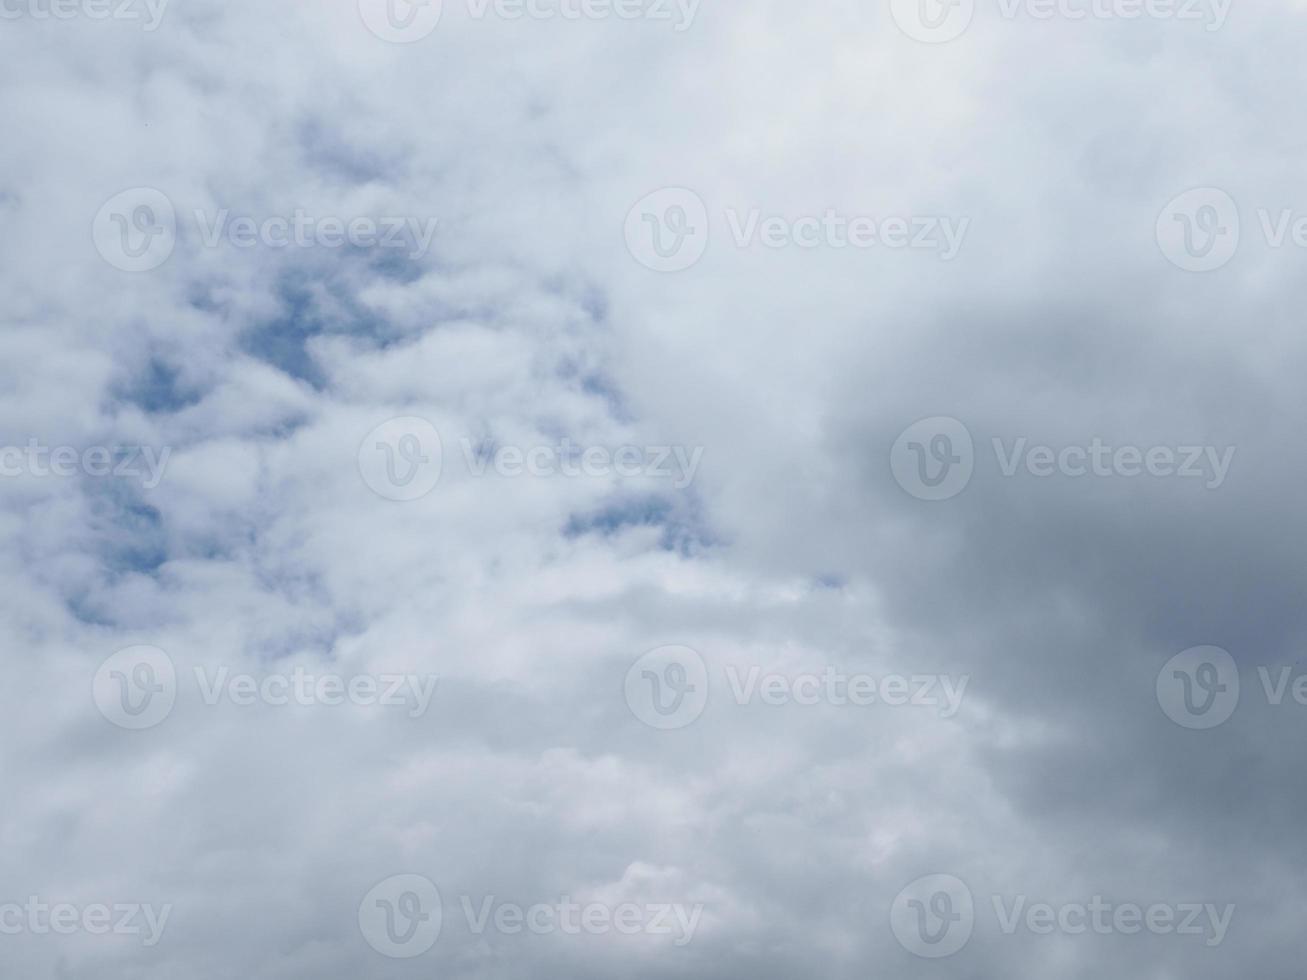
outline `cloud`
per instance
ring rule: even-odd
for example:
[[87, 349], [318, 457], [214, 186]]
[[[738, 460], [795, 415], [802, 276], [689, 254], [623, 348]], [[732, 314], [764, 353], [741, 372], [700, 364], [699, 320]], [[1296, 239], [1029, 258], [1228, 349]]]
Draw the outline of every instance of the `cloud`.
[[[1301, 705], [1269, 703], [1256, 668], [1300, 665], [1302, 591], [1298, 249], [1261, 238], [1257, 210], [1298, 212], [1296, 9], [1228, 18], [1217, 31], [1176, 19], [1007, 16], [986, 7], [948, 44], [910, 39], [885, 4], [698, 6], [686, 31], [657, 17], [511, 15], [449, 0], [428, 36], [398, 45], [371, 34], [356, 4], [168, 3], [158, 23], [91, 16], [89, 0], [65, 21], [32, 13], [0, 21], [1, 215], [0, 446], [168, 452], [156, 487], [142, 476], [22, 471], [0, 479], [5, 656], [0, 961], [14, 976], [96, 978], [669, 977], [1021, 974], [1036, 960], [1057, 977], [1295, 975], [1297, 757]], [[1222, 483], [1152, 477], [1004, 474], [993, 440], [1051, 446], [1235, 447]], [[1234, 904], [1225, 938], [1002, 930], [999, 903]], [[910, 705], [774, 704], [735, 696], [729, 677], [818, 675], [968, 677], [957, 714]], [[498, 904], [703, 907], [689, 943], [652, 933], [475, 930], [463, 912]], [[303, 704], [205, 702], [203, 683], [225, 677], [440, 678], [425, 712], [332, 699], [321, 687]], [[1208, 643], [1228, 649], [1241, 674], [1239, 709], [1210, 732], [1174, 725], [1156, 701], [1157, 672], [1179, 651]], [[1223, 269], [1192, 274], [1169, 263], [1154, 230], [1169, 200], [1206, 185], [1225, 189], [1241, 211], [1238, 250]], [[894, 936], [895, 898], [912, 880], [951, 874], [974, 896], [975, 926], [964, 949], [927, 965]], [[928, 503], [896, 483], [890, 449], [912, 423], [956, 418], [974, 439], [975, 472], [956, 497]], [[400, 875], [428, 878], [443, 899], [439, 939], [412, 960], [384, 956], [360, 925], [360, 904]], [[704, 204], [704, 254], [679, 272], [654, 272], [623, 231], [633, 207], [661, 188], [689, 188]], [[731, 220], [753, 213], [786, 229], [874, 220], [875, 245], [736, 243]], [[651, 672], [668, 730], [647, 726], [623, 695], [640, 656], [668, 645], [694, 649], [705, 673]], [[579, 464], [587, 448], [612, 458], [623, 446], [697, 459], [691, 481]], [[170, 907], [159, 943], [84, 925], [95, 904]], [[955, 258], [893, 242], [890, 219], [967, 221]], [[158, 725], [133, 732], [108, 718], [162, 684], [177, 700]], [[170, 668], [98, 681], [110, 655], [142, 644], [165, 652]], [[106, 201], [145, 187], [176, 213], [125, 207], [120, 223], [91, 227]], [[81, 916], [66, 936], [42, 930], [23, 906], [31, 896]], [[347, 240], [357, 219], [402, 221], [399, 248]], [[438, 435], [376, 445], [365, 439], [390, 420], [419, 418]], [[548, 474], [483, 463], [506, 447], [552, 461]], [[303, 242], [270, 240], [268, 220], [315, 228]], [[703, 697], [696, 721], [677, 727], [673, 698]], [[246, 218], [252, 239], [212, 232]]]

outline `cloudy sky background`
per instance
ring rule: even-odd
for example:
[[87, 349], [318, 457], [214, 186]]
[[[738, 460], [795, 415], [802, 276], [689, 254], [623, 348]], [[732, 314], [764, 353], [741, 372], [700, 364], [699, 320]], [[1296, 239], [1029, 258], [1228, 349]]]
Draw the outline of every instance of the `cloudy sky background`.
[[[1305, 213], [1302, 3], [1236, 4], [1219, 30], [1171, 19], [1005, 19], [991, 3], [949, 44], [912, 41], [881, 2], [703, 2], [687, 31], [653, 20], [478, 20], [454, 0], [421, 43], [389, 45], [365, 29], [357, 4], [174, 0], [153, 33], [128, 20], [0, 19], [0, 444], [170, 447], [163, 482], [23, 476], [0, 479], [5, 684], [0, 686], [0, 901], [173, 904], [164, 940], [147, 949], [134, 937], [0, 935], [5, 975], [67, 980], [697, 977], [1298, 977], [1302, 959], [1302, 705], [1268, 706], [1255, 670], [1297, 665], [1304, 655], [1302, 248], [1265, 243], [1256, 209]], [[667, 733], [644, 726], [622, 697], [627, 668], [647, 649], [693, 646], [711, 669], [967, 674], [971, 683], [955, 717], [922, 708], [736, 705], [716, 687], [702, 719]], [[189, 679], [195, 666], [261, 675], [294, 669], [440, 675], [431, 710], [416, 719], [392, 708], [204, 705]], [[683, 948], [662, 937], [470, 934], [457, 905], [459, 897], [704, 904], [702, 927]], [[1191, 936], [1001, 934], [989, 896], [1236, 905], [1231, 931], [1218, 947]], [[723, 214], [754, 209], [782, 215], [950, 216], [970, 223], [956, 259], [912, 249], [736, 248]], [[1175, 478], [1001, 477], [991, 439], [1048, 444], [1237, 447], [1222, 486]], [[204, 246], [190, 214], [384, 216], [439, 220], [430, 251]], [[689, 488], [655, 477], [474, 477], [461, 459], [462, 438], [488, 445], [702, 446]], [[432, 951], [410, 961], [379, 956], [359, 933], [358, 903], [376, 882], [401, 872], [428, 876], [444, 896], [445, 928]], [[183, 679], [175, 711], [156, 729], [124, 732], [97, 712], [91, 681], [111, 653], [141, 643], [167, 650]], [[627, 211], [648, 192], [690, 187], [708, 204], [712, 239], [701, 262], [673, 275], [645, 269], [623, 244]], [[915, 958], [890, 930], [890, 904], [909, 881], [940, 871], [967, 881], [978, 905], [974, 938], [945, 961]], [[382, 500], [361, 479], [356, 454], [372, 428], [404, 415], [429, 419], [446, 448], [440, 486], [412, 504]], [[953, 500], [916, 500], [893, 479], [889, 449], [907, 425], [937, 415], [963, 420], [977, 443], [975, 477]], [[113, 195], [138, 186], [162, 190], [182, 220], [176, 251], [158, 270], [126, 274], [96, 252], [92, 219]], [[1210, 274], [1178, 269], [1157, 245], [1155, 222], [1176, 194], [1210, 185], [1238, 201], [1243, 238], [1232, 261]], [[1157, 704], [1157, 672], [1182, 649], [1223, 646], [1239, 664], [1244, 697], [1231, 720], [1207, 732], [1175, 725]]]

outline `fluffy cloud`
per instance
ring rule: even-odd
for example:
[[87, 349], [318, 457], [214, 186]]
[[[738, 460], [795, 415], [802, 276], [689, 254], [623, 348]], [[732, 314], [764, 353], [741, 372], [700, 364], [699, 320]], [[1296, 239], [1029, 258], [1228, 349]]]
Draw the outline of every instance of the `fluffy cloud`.
[[[437, 27], [411, 44], [386, 43], [364, 26], [385, 5], [182, 2], [109, 8], [10, 0], [0, 21], [2, 414], [3, 634], [0, 962], [14, 976], [84, 978], [658, 977], [1004, 975], [1206, 977], [1296, 975], [1297, 752], [1304, 707], [1267, 697], [1257, 667], [1297, 669], [1303, 639], [1298, 355], [1299, 248], [1268, 241], [1279, 215], [1307, 206], [1298, 184], [1296, 7], [1210, 19], [1072, 15], [1091, 4], [981, 6], [962, 35], [942, 45], [910, 39], [902, 3], [531, 5], [601, 16], [511, 16], [513, 4], [445, 1]], [[1222, 483], [1152, 476], [1003, 473], [1003, 452], [1025, 445], [1235, 448]], [[1219, 944], [1208, 935], [1004, 931], [1000, 907], [1086, 903], [1235, 906]], [[1231, 651], [1243, 689], [1233, 717], [1207, 732], [1176, 725], [1158, 704], [1157, 673], [1179, 651], [1208, 643]], [[890, 450], [910, 423], [940, 416], [965, 424], [976, 449], [971, 481], [951, 500], [918, 500], [895, 481]], [[1213, 273], [1177, 269], [1157, 242], [1157, 217], [1180, 192], [1212, 186], [1238, 205], [1238, 253]], [[965, 882], [975, 903], [971, 940], [950, 958], [920, 959], [891, 929], [902, 888], [941, 872]], [[623, 238], [633, 204], [669, 186], [694, 192], [704, 255], [682, 272], [652, 272]], [[420, 955], [391, 959], [364, 902], [399, 874], [429, 878], [443, 898], [440, 936]], [[697, 650], [705, 673], [637, 675], [694, 700], [693, 722], [651, 728], [623, 695], [628, 672], [645, 652], [671, 644]], [[112, 698], [170, 678], [101, 667], [116, 650], [157, 647], [175, 672], [175, 704], [159, 723], [133, 731]], [[161, 222], [176, 231], [152, 270], [124, 272], [101, 206], [135, 188], [154, 188], [175, 212], [121, 210], [125, 242]], [[866, 677], [878, 696], [865, 705], [738, 693], [751, 670], [760, 678]], [[159, 940], [87, 924], [96, 905], [169, 909]], [[966, 680], [959, 711], [893, 699], [895, 677]], [[890, 218], [964, 228], [956, 256], [894, 242]], [[437, 678], [427, 710], [352, 690], [351, 680]], [[749, 218], [818, 230], [814, 247], [735, 238]], [[416, 501], [377, 479], [425, 459], [440, 479]], [[390, 419], [424, 418], [440, 441], [366, 441]], [[342, 239], [356, 218], [399, 227], [398, 247]], [[77, 909], [77, 925], [53, 935], [28, 900]], [[664, 905], [696, 918], [687, 943], [651, 925]], [[565, 929], [566, 903], [602, 909], [610, 925]], [[861, 218], [880, 238], [861, 248], [828, 237]], [[470, 914], [509, 905], [548, 929]], [[59, 446], [78, 453], [68, 476], [50, 471]], [[619, 908], [635, 909], [632, 935], [611, 924]], [[126, 469], [96, 473], [91, 448]]]

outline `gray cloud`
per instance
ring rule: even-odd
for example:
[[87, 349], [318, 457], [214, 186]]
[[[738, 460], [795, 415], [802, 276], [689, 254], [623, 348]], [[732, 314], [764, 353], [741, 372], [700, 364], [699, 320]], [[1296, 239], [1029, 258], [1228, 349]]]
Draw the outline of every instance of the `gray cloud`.
[[[1299, 247], [1267, 242], [1258, 215], [1300, 209], [1295, 6], [1204, 25], [1160, 19], [1039, 19], [981, 5], [964, 34], [944, 45], [911, 40], [884, 4], [700, 6], [686, 31], [656, 18], [508, 18], [449, 0], [429, 37], [393, 45], [370, 33], [356, 3], [297, 7], [198, 1], [167, 4], [157, 27], [89, 12], [2, 19], [0, 446], [147, 447], [170, 452], [160, 482], [25, 472], [0, 478], [0, 589], [7, 684], [1, 686], [0, 963], [16, 976], [90, 978], [702, 977], [1000, 976], [1040, 969], [1057, 977], [1297, 975], [1297, 745], [1307, 707], [1267, 702], [1257, 667], [1301, 669], [1300, 454]], [[918, 706], [736, 703], [727, 677], [754, 668], [767, 675], [967, 676], [956, 716]], [[1235, 906], [1219, 944], [1191, 935], [1003, 931], [993, 901]], [[1224, 479], [1004, 474], [992, 446], [1235, 447]], [[944, 217], [969, 224], [952, 261], [915, 248], [736, 245], [730, 215], [786, 219]], [[418, 715], [380, 704], [206, 702], [195, 671], [254, 677], [439, 675], [431, 707]], [[694, 937], [473, 929], [462, 907], [492, 903], [703, 906]], [[688, 488], [650, 472], [510, 476], [469, 466], [461, 446], [557, 449], [558, 445], [703, 448]], [[1181, 650], [1210, 643], [1239, 666], [1240, 705], [1222, 726], [1192, 731], [1168, 719], [1156, 697], [1159, 670]], [[896, 482], [890, 450], [911, 423], [945, 415], [966, 425], [977, 451], [969, 484], [951, 500], [921, 501]], [[1193, 187], [1222, 188], [1238, 205], [1239, 248], [1220, 270], [1189, 273], [1169, 261], [1155, 228], [1169, 201]], [[894, 937], [896, 898], [915, 878], [956, 875], [975, 899], [972, 938], [950, 958], [922, 959]], [[441, 936], [422, 956], [388, 959], [359, 924], [363, 897], [395, 874], [428, 877], [443, 897]], [[641, 654], [670, 644], [692, 647], [704, 660], [706, 702], [694, 723], [656, 731], [625, 700], [623, 682]], [[681, 272], [654, 273], [622, 233], [633, 204], [665, 187], [690, 189], [706, 208], [704, 255]], [[92, 226], [102, 205], [131, 188], [155, 188], [177, 213], [171, 251], [149, 272], [114, 267], [112, 225]], [[259, 226], [300, 212], [316, 221], [436, 221], [428, 249], [268, 242]], [[127, 728], [106, 659], [138, 644], [164, 650], [175, 672], [175, 705], [154, 727]], [[169, 907], [157, 945], [129, 932], [44, 932], [19, 905]], [[439, 433], [440, 479], [411, 501], [395, 466], [431, 465], [432, 445], [397, 441], [367, 469], [368, 433], [414, 416]], [[222, 211], [254, 221], [254, 245], [202, 234]], [[121, 675], [125, 693], [171, 682], [159, 673]], [[162, 219], [128, 210], [125, 235]]]

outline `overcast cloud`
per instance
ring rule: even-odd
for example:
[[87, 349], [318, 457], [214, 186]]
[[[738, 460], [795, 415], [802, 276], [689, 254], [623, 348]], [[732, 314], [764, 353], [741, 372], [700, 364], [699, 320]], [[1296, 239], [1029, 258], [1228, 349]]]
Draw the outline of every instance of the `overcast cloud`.
[[836, 0], [806, 5], [774, 0], [0, 0], [0, 714], [0, 976], [68, 980], [299, 980], [1004, 977], [1291, 980], [1302, 970], [1307, 643], [1301, 314], [1307, 245], [1301, 0]]

